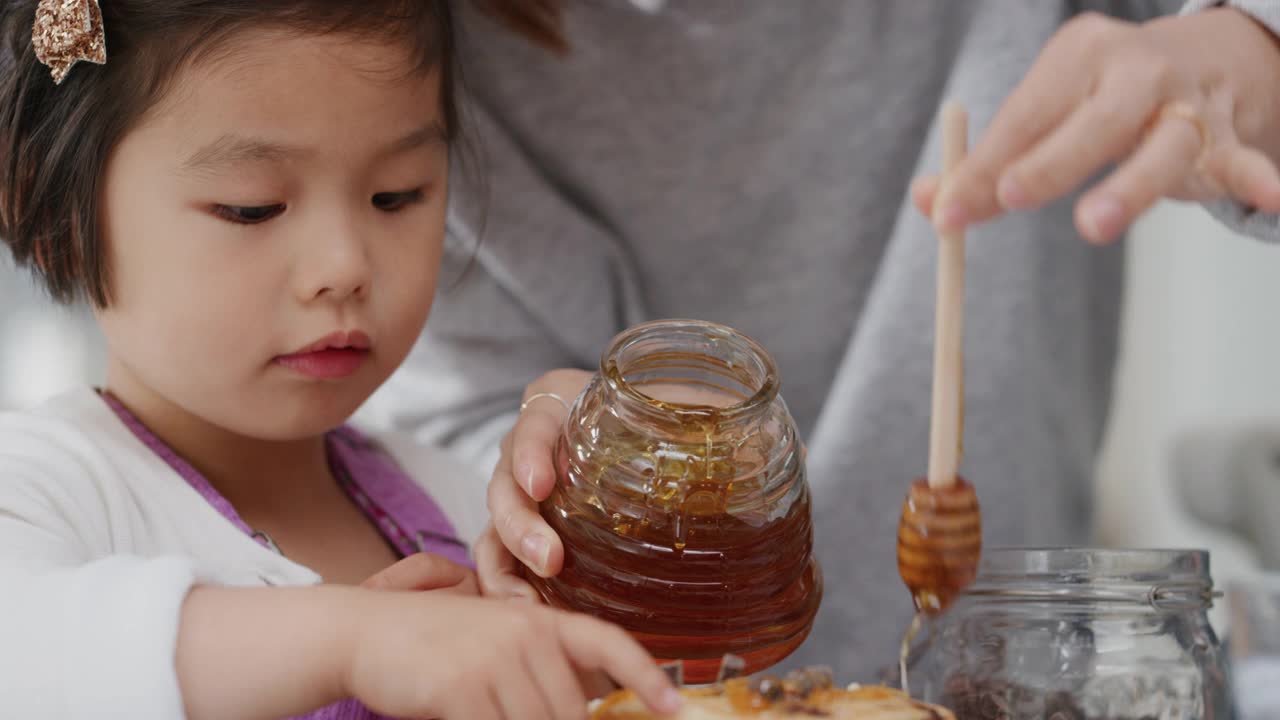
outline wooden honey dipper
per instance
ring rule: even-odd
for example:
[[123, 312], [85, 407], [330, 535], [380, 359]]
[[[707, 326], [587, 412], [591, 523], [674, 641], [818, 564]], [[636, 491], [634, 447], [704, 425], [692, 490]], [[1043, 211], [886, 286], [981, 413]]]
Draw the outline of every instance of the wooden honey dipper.
[[[933, 614], [943, 611], [975, 578], [981, 549], [981, 521], [975, 489], [957, 474], [962, 448], [963, 422], [963, 319], [965, 250], [963, 231], [951, 231], [940, 236], [937, 276], [936, 321], [928, 477], [914, 480], [904, 503], [898, 534], [897, 556], [899, 572], [920, 613]], [[965, 157], [967, 142], [967, 115], [957, 103], [946, 103], [941, 112], [944, 160], [942, 183]], [[941, 197], [941, 183], [935, 200]]]

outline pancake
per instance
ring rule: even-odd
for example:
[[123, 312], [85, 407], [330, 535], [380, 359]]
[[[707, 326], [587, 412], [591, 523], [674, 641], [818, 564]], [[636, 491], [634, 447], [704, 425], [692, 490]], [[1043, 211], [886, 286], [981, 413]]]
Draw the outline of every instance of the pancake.
[[770, 676], [730, 679], [714, 686], [681, 689], [686, 701], [680, 713], [668, 717], [651, 714], [636, 696], [628, 690], [616, 691], [597, 704], [591, 715], [592, 720], [731, 720], [737, 718], [749, 718], [755, 720], [775, 720], [809, 718], [827, 718], [831, 720], [955, 720], [954, 715], [946, 709], [913, 700], [902, 692], [884, 687], [855, 687], [840, 689], [831, 687], [830, 674], [822, 670], [807, 670], [792, 673], [781, 679]]

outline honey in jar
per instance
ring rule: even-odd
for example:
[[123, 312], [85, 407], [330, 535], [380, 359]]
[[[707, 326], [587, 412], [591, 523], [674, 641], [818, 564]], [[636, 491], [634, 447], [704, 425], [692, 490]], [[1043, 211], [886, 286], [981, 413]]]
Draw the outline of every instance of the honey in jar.
[[771, 357], [758, 343], [728, 328], [702, 321], [649, 322], [618, 335], [603, 355], [600, 371], [572, 407], [556, 449], [557, 486], [541, 507], [542, 515], [565, 543], [564, 569], [553, 579], [529, 578], [550, 604], [593, 615], [626, 628], [660, 661], [682, 661], [684, 680], [695, 683], [713, 682], [725, 653], [743, 657], [748, 674], [773, 665], [794, 651], [809, 632], [822, 595], [821, 575], [812, 554], [810, 496], [796, 427], [779, 395], [778, 375]]

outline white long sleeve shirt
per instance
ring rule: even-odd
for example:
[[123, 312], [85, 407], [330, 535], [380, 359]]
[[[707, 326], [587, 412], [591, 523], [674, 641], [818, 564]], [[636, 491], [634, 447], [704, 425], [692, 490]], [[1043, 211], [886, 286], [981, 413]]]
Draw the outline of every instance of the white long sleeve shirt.
[[[31, 412], [0, 414], [0, 718], [181, 718], [185, 715], [173, 663], [181, 604], [193, 584], [298, 586], [319, 583], [320, 575], [264, 547], [226, 519], [128, 428], [95, 392], [86, 388], [58, 398]], [[483, 519], [483, 483], [454, 466], [440, 452], [394, 439], [382, 442], [403, 466], [440, 480], [427, 489], [464, 538], [475, 537]]]

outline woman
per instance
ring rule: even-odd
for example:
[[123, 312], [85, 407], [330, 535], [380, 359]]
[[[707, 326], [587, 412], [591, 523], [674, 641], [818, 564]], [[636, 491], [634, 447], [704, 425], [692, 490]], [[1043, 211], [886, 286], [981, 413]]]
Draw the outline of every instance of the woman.
[[[1182, 17], [1152, 18], [1179, 10], [1180, 2], [846, 2], [768, 3], [606, 0], [563, 4], [564, 56], [539, 48], [473, 16], [465, 45], [489, 178], [487, 209], [479, 192], [459, 191], [452, 221], [457, 266], [476, 261], [452, 292], [465, 298], [434, 316], [426, 341], [370, 412], [496, 468], [488, 493], [495, 524], [478, 558], [487, 591], [529, 593], [511, 573], [516, 559], [547, 575], [559, 569], [563, 549], [533, 510], [553, 484], [549, 450], [565, 409], [545, 392], [572, 400], [612, 334], [639, 320], [680, 315], [722, 322], [756, 336], [779, 360], [785, 397], [807, 438], [819, 557], [824, 565], [828, 591], [812, 637], [795, 659], [832, 664], [840, 675], [864, 679], [892, 661], [911, 606], [894, 570], [895, 525], [906, 482], [925, 471], [936, 237], [927, 215], [944, 224], [970, 225], [965, 475], [980, 489], [988, 545], [1079, 543], [1088, 538], [1091, 475], [1109, 401], [1122, 282], [1122, 250], [1079, 242], [1109, 243], [1160, 196], [1212, 201], [1220, 216], [1259, 238], [1274, 238], [1280, 191], [1274, 160], [1280, 156], [1275, 5], [1257, 0], [1191, 3]], [[941, 192], [928, 177], [937, 163], [935, 112], [944, 96], [964, 101], [981, 136], [953, 182]], [[1121, 164], [1095, 184], [1088, 181], [1115, 160]], [[511, 430], [522, 396], [533, 400]], [[445, 371], [454, 382], [427, 382]]]

